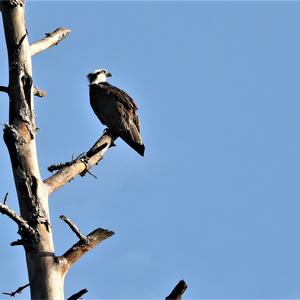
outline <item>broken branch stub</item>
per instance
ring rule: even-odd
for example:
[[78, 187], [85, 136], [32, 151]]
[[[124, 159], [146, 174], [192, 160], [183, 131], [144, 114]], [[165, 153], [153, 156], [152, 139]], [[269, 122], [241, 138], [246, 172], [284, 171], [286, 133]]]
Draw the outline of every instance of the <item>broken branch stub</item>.
[[167, 300], [180, 300], [183, 294], [187, 288], [187, 285], [185, 281], [181, 279], [175, 287], [170, 294], [170, 295], [165, 298]]
[[48, 49], [49, 48], [56, 45], [70, 33], [71, 31], [72, 30], [68, 29], [60, 27], [49, 33], [46, 33], [44, 38], [30, 45], [30, 48], [31, 56], [33, 56]]

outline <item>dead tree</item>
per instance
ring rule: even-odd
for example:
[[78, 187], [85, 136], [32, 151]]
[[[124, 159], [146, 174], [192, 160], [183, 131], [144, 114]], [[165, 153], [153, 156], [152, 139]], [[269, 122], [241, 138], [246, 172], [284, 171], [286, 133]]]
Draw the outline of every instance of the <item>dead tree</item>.
[[[25, 0], [0, 0], [0, 7], [2, 14], [7, 48], [9, 68], [9, 87], [0, 87], [0, 91], [8, 94], [9, 100], [9, 120], [4, 129], [4, 139], [9, 152], [20, 209], [20, 214], [10, 209], [6, 203], [0, 204], [0, 212], [15, 221], [19, 228], [18, 232], [21, 238], [10, 245], [22, 245], [25, 250], [31, 296], [32, 299], [64, 300], [64, 280], [65, 276], [73, 264], [87, 252], [92, 249], [98, 244], [114, 234], [112, 231], [99, 228], [87, 235], [82, 234], [76, 225], [68, 218], [64, 216], [61, 217], [78, 237], [79, 241], [71, 247], [62, 255], [56, 255], [54, 249], [48, 203], [49, 196], [76, 176], [84, 173], [101, 160], [103, 156], [116, 138], [108, 129], [84, 156], [67, 163], [52, 166], [52, 170], [58, 171], [53, 175], [44, 181], [41, 177], [37, 158], [35, 137], [37, 130], [35, 121], [34, 102], [34, 95], [42, 96], [46, 93], [37, 89], [34, 85], [32, 74], [31, 57], [59, 43], [71, 30], [60, 28], [48, 34], [41, 40], [30, 45], [26, 28], [24, 10]], [[87, 291], [83, 290], [69, 298], [76, 299]], [[13, 292], [5, 294], [12, 295], [21, 292], [24, 287]]]

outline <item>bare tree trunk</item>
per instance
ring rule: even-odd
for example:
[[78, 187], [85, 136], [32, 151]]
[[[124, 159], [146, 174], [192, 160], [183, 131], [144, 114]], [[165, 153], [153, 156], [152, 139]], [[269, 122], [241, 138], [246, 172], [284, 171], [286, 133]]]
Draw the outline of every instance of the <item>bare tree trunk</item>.
[[64, 277], [61, 273], [58, 264], [55, 259], [48, 205], [48, 193], [41, 178], [37, 158], [35, 138], [36, 130], [34, 112], [33, 85], [30, 48], [27, 36], [24, 13], [24, 5], [13, 6], [10, 2], [2, 1], [1, 6], [9, 63], [9, 123], [4, 130], [4, 139], [9, 151], [20, 208], [21, 216], [34, 231], [34, 234], [21, 228], [19, 232], [22, 238], [19, 243], [25, 245], [26, 257], [32, 299], [64, 299], [63, 284]]

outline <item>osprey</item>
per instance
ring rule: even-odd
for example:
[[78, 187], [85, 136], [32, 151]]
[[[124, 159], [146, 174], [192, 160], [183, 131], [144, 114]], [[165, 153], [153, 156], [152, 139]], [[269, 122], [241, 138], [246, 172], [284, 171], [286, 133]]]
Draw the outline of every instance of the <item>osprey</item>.
[[108, 77], [113, 76], [106, 69], [100, 69], [86, 75], [89, 81], [89, 87], [90, 103], [94, 112], [101, 122], [117, 135], [123, 139], [126, 143], [141, 155], [144, 156], [145, 147], [142, 140], [137, 112], [137, 106], [133, 99], [124, 91], [106, 82]]

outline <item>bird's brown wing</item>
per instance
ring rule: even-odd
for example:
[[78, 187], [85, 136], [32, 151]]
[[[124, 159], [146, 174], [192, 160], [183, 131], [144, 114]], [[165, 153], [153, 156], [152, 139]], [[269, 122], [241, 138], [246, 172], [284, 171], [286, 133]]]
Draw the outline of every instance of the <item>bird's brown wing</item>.
[[139, 153], [143, 156], [144, 148], [140, 132], [140, 126], [137, 112], [137, 106], [132, 98], [122, 90], [115, 87], [107, 83], [102, 83], [96, 86], [90, 88], [90, 93], [91, 105], [101, 122], [108, 126], [112, 130], [116, 132], [121, 138]]
[[100, 84], [101, 88], [105, 90], [105, 92], [109, 94], [112, 93], [117, 99], [120, 102], [124, 105], [125, 109], [132, 111], [133, 115], [133, 121], [135, 122], [136, 126], [140, 132], [140, 126], [138, 116], [136, 112], [138, 108], [137, 105], [133, 99], [124, 91], [123, 90], [109, 84], [110, 83], [106, 83], [104, 84]]

